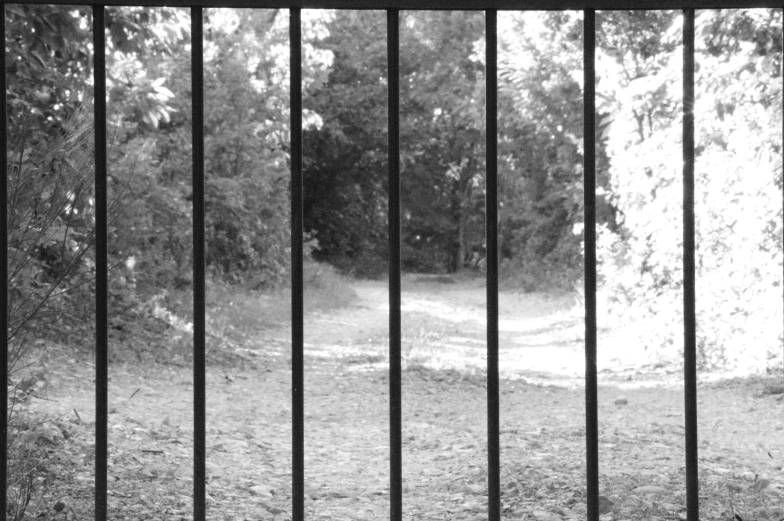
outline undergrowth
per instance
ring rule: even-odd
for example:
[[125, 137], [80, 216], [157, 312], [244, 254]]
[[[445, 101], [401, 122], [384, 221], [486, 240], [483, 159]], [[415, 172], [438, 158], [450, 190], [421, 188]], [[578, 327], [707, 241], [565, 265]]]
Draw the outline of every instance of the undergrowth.
[[[270, 330], [290, 326], [291, 320], [291, 292], [289, 283], [271, 288], [253, 289], [208, 277], [206, 287], [206, 317], [208, 334], [216, 336], [249, 336], [254, 332]], [[306, 260], [303, 274], [304, 290], [304, 302], [306, 311], [327, 311], [342, 308], [352, 303], [356, 298], [356, 294], [351, 286], [348, 278], [329, 265]], [[193, 319], [192, 291], [188, 288], [169, 290], [160, 294], [159, 301], [172, 315], [166, 319], [174, 326], [178, 320], [183, 323], [179, 327], [191, 327]]]

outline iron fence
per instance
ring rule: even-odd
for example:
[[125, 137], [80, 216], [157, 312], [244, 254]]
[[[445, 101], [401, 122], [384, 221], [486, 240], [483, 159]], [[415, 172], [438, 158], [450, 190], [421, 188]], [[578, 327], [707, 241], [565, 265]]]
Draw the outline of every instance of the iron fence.
[[[694, 147], [694, 9], [754, 7], [783, 8], [781, 1], [757, 0], [752, 7], [745, 0], [645, 0], [631, 3], [626, 0], [153, 0], [136, 0], [133, 5], [191, 8], [192, 33], [193, 239], [194, 390], [193, 505], [195, 521], [206, 520], [205, 471], [206, 392], [205, 387], [205, 269], [203, 7], [263, 8], [289, 8], [290, 18], [291, 209], [292, 359], [292, 519], [304, 520], [304, 449], [303, 286], [302, 55], [301, 8], [352, 9], [383, 9], [387, 10], [389, 195], [389, 332], [390, 520], [401, 521], [403, 512], [402, 469], [400, 189], [399, 53], [399, 9], [484, 10], [486, 17], [486, 95], [487, 379], [488, 519], [495, 521], [501, 518], [499, 421], [497, 179], [497, 10], [583, 10], [584, 22], [584, 166], [585, 316], [585, 375], [587, 518], [591, 521], [599, 520], [599, 461], [598, 454], [596, 277], [595, 10], [662, 9], [683, 9], [683, 158], [684, 380], [687, 519], [699, 520], [695, 286]], [[108, 520], [107, 499], [108, 351], [107, 172], [105, 40], [105, 6], [127, 4], [124, 0], [88, 1], [78, 3], [92, 5], [94, 58], [96, 273], [95, 520]], [[7, 213], [0, 212], [0, 267], [7, 274], [8, 260]], [[7, 424], [0, 433], [0, 490], [7, 490]], [[8, 330], [8, 277], [0, 277], [0, 329]], [[6, 385], [0, 386], [0, 417], [8, 417], [8, 391]], [[3, 162], [0, 198], [8, 205], [7, 164]], [[7, 126], [0, 124], [0, 156], [7, 157]], [[5, 52], [0, 53], [0, 89], [6, 96]], [[71, 4], [69, 0], [22, 0], [22, 4]], [[8, 340], [3, 335], [0, 365], [8, 366]], [[7, 499], [5, 493], [0, 493], [0, 512], [5, 512]], [[0, 103], [0, 120], [6, 121], [6, 102]], [[5, 33], [5, 18], [0, 16], [0, 32]]]

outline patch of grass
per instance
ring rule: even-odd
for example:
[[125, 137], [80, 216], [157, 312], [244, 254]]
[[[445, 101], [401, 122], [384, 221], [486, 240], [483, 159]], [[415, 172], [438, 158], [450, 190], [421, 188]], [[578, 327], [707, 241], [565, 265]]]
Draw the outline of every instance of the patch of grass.
[[436, 274], [434, 275], [415, 275], [413, 279], [413, 283], [421, 283], [444, 284], [453, 284], [457, 283], [456, 277], [451, 275], [445, 274]]
[[[208, 277], [206, 281], [206, 300], [207, 356], [210, 363], [233, 366], [242, 361], [238, 359], [238, 352], [252, 343], [251, 338], [261, 333], [289, 328], [291, 323], [291, 290], [287, 287], [254, 289]], [[149, 297], [143, 306], [143, 316], [132, 321], [125, 320], [121, 334], [112, 329], [112, 341], [123, 345], [122, 349], [113, 350], [112, 361], [186, 364], [191, 362], [193, 347], [193, 293], [191, 287], [167, 289]], [[349, 305], [357, 298], [349, 280], [330, 266], [306, 260], [304, 268], [305, 306], [307, 312], [331, 310]]]
[[272, 329], [284, 326], [290, 322], [290, 295], [280, 289], [266, 290], [252, 290], [240, 286], [213, 282], [207, 286], [207, 320], [208, 330], [213, 334], [219, 336], [246, 336], [256, 331]]
[[408, 362], [423, 364], [432, 359], [441, 356], [445, 350], [444, 341], [448, 331], [445, 324], [434, 321], [432, 317], [424, 316], [418, 313], [404, 313], [402, 320], [402, 358]]
[[[430, 315], [425, 315], [417, 313], [405, 313], [403, 317], [402, 340], [402, 355], [404, 367], [408, 370], [426, 369], [430, 371], [443, 372], [457, 371], [465, 378], [470, 378], [484, 374], [484, 367], [470, 351], [455, 345], [454, 338], [455, 334], [454, 325]], [[482, 361], [484, 356], [484, 351], [482, 351]]]
[[306, 260], [303, 267], [303, 280], [305, 291], [304, 298], [306, 309], [310, 311], [332, 310], [346, 307], [356, 300], [357, 294], [351, 286], [347, 277], [339, 273], [337, 269], [326, 263], [320, 263], [310, 260]]
[[[291, 291], [289, 287], [281, 287], [269, 289], [250, 289], [242, 286], [208, 278], [206, 292], [206, 314], [208, 333], [214, 336], [223, 337], [246, 336], [254, 332], [277, 329], [291, 325]], [[357, 297], [348, 279], [329, 265], [306, 260], [303, 273], [305, 307], [307, 311], [332, 310], [350, 305]], [[192, 290], [170, 290], [164, 300], [167, 308], [180, 319], [191, 325], [193, 319], [192, 306]]]

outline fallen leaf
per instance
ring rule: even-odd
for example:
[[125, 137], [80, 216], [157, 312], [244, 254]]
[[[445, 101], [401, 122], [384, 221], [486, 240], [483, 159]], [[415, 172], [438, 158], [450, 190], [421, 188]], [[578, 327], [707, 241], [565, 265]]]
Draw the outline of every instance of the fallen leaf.
[[653, 485], [646, 485], [648, 486], [643, 486], [633, 489], [633, 492], [637, 494], [658, 494], [668, 492], [665, 488]]

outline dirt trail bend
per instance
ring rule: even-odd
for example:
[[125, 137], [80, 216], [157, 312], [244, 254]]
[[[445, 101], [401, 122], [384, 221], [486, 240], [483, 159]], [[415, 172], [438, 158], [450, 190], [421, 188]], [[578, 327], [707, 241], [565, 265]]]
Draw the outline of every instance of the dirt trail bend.
[[[403, 278], [401, 299], [403, 358], [409, 361], [420, 361], [435, 368], [484, 369], [486, 353], [486, 292], [483, 279], [472, 279], [449, 283], [450, 278], [407, 275]], [[575, 312], [573, 298], [568, 295], [527, 294], [502, 291], [499, 296], [499, 330], [502, 373], [505, 377], [546, 376], [562, 379], [579, 378], [584, 368], [582, 318]], [[305, 323], [306, 348], [310, 354], [334, 356], [336, 350], [351, 354], [386, 354], [389, 326], [389, 297], [387, 283], [374, 281], [358, 281], [353, 285], [359, 298], [351, 306], [331, 312], [324, 312], [308, 316]]]

